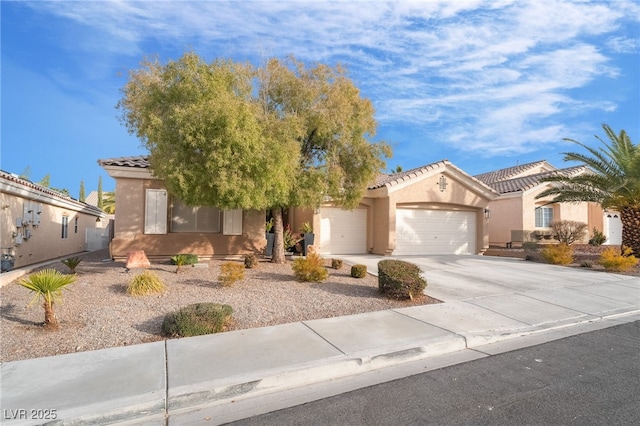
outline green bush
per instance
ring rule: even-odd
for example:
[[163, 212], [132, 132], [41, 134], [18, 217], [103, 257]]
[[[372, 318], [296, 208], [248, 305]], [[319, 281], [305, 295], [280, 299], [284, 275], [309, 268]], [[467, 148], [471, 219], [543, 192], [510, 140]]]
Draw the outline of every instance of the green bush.
[[197, 255], [193, 254], [178, 254], [172, 257], [171, 258], [171, 263], [175, 265], [181, 265], [179, 266], [188, 265], [192, 265], [198, 263], [199, 260]]
[[598, 229], [594, 228], [593, 230], [593, 234], [592, 238], [588, 241], [588, 244], [594, 246], [598, 246], [604, 244], [605, 241], [606, 243], [607, 238], [603, 233], [598, 230]]
[[426, 281], [421, 275], [421, 271], [416, 265], [404, 261], [388, 259], [390, 260], [383, 260], [378, 263], [378, 277], [379, 291], [388, 297], [400, 299], [413, 299], [423, 294], [423, 292], [427, 285]]
[[564, 242], [559, 244], [547, 245], [541, 250], [541, 254], [544, 260], [550, 263], [558, 265], [565, 265], [569, 264], [573, 262], [573, 248]]
[[351, 277], [358, 278], [362, 278], [366, 277], [367, 273], [366, 265], [358, 264], [351, 266], [351, 271], [350, 273]]
[[245, 265], [235, 262], [226, 262], [221, 265], [221, 272], [219, 276], [219, 279], [222, 285], [226, 287], [231, 286], [245, 277]]
[[142, 273], [134, 277], [129, 284], [127, 289], [127, 293], [133, 296], [141, 296], [162, 293], [166, 290], [166, 286], [162, 280], [153, 272], [147, 270]]
[[258, 260], [255, 254], [246, 254], [244, 258], [244, 264], [245, 268], [250, 269], [256, 268], [258, 264]]
[[77, 266], [81, 263], [81, 259], [77, 257], [73, 257], [60, 261], [70, 269], [70, 273], [75, 274]]
[[604, 250], [601, 255], [600, 262], [607, 270], [622, 272], [630, 270], [638, 264], [638, 259], [632, 255], [632, 250], [627, 247], [623, 247], [622, 253], [612, 247]]
[[331, 261], [331, 265], [333, 269], [341, 269], [343, 265], [343, 261], [340, 259], [332, 259]]
[[305, 257], [307, 258], [300, 258], [295, 260], [292, 266], [295, 276], [299, 281], [314, 282], [320, 282], [325, 280], [328, 276], [328, 272], [324, 264], [324, 259], [319, 255], [315, 253], [311, 253]]
[[165, 316], [162, 326], [163, 333], [170, 337], [188, 337], [209, 334], [218, 333], [226, 330], [231, 322], [233, 310], [231, 306], [222, 304], [212, 303], [200, 303], [187, 306], [175, 312], [169, 314]]

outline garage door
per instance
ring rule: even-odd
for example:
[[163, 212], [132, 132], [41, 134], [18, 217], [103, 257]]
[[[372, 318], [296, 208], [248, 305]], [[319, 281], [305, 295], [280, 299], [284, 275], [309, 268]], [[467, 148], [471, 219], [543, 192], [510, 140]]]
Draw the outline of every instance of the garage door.
[[337, 208], [322, 208], [320, 211], [321, 224], [320, 235], [320, 254], [363, 254], [367, 252], [366, 243], [367, 216], [365, 209], [357, 209], [350, 211]]
[[396, 248], [392, 254], [397, 255], [451, 254], [472, 254], [476, 252], [476, 216], [475, 212], [419, 209], [396, 209]]

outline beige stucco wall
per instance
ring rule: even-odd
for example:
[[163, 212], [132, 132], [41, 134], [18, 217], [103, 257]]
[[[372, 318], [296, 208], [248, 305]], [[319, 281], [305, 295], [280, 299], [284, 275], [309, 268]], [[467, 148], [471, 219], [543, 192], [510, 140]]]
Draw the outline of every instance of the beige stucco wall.
[[[154, 179], [116, 178], [116, 198], [117, 212], [115, 222], [115, 236], [110, 245], [111, 256], [116, 259], [124, 259], [130, 251], [144, 250], [146, 255], [151, 258], [167, 258], [180, 253], [188, 253], [195, 254], [203, 258], [263, 252], [266, 243], [264, 235], [265, 211], [243, 211], [242, 235], [224, 235], [220, 233], [171, 233], [169, 223], [167, 229], [167, 234], [159, 235], [144, 235], [144, 229], [145, 193], [146, 189], [163, 189], [162, 181]], [[170, 215], [166, 220], [170, 221]]]
[[[56, 205], [52, 204], [51, 197], [45, 194], [41, 195], [34, 193], [30, 195], [24, 196], [2, 192], [0, 196], [1, 216], [0, 224], [1, 246], [3, 254], [11, 254], [15, 256], [14, 269], [78, 253], [85, 250], [86, 229], [106, 226], [109, 221], [96, 222], [97, 216], [82, 212], [82, 206], [76, 206], [74, 202], [58, 201]], [[24, 207], [25, 203], [32, 206], [40, 206], [39, 225], [32, 223], [25, 223], [20, 229], [16, 225], [17, 220], [24, 217]], [[63, 216], [68, 218], [67, 238], [62, 239], [62, 226]], [[17, 244], [15, 238], [18, 233], [24, 235], [29, 232], [30, 237]], [[33, 212], [27, 217], [33, 221]]]
[[[504, 247], [507, 243], [512, 242], [511, 231], [516, 230], [551, 232], [551, 228], [535, 228], [535, 207], [540, 206], [545, 206], [553, 208], [554, 221], [568, 220], [582, 222], [588, 224], [588, 231], [581, 243], [587, 243], [594, 228], [603, 231], [603, 212], [600, 206], [594, 203], [560, 203], [546, 204], [551, 201], [552, 197], [537, 199], [535, 198], [545, 187], [538, 187], [524, 192], [505, 194], [490, 203], [491, 218], [489, 222], [489, 245]], [[513, 241], [518, 244], [521, 241]]]

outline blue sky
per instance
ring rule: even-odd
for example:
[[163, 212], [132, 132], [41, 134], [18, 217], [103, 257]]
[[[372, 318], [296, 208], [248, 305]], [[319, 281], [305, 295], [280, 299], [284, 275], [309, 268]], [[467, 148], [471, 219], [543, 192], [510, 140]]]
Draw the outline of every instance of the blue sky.
[[227, 58], [259, 64], [269, 57], [293, 55], [307, 63], [343, 64], [362, 93], [374, 103], [379, 126], [375, 140], [385, 140], [393, 147], [394, 155], [387, 163], [388, 170], [399, 165], [405, 170], [445, 159], [472, 175], [543, 159], [564, 168], [561, 153], [578, 148], [561, 140], [567, 136], [595, 146], [595, 134], [603, 136], [600, 123], [607, 123], [616, 130], [625, 129], [636, 144], [640, 133], [640, 3], [636, 1], [576, 1], [542, 0], [520, 1], [501, 0], [401, 1], [392, 2], [338, 1], [50, 1], [18, 2], [1, 0], [1, 170], [21, 174], [28, 166], [31, 180], [36, 182], [49, 173], [52, 187], [68, 189], [75, 198], [83, 179], [87, 193], [95, 189], [101, 175], [104, 190], [113, 190], [114, 182], [97, 164], [97, 159], [144, 154], [138, 140], [118, 122], [116, 107], [129, 70], [138, 68], [143, 57], [157, 55], [163, 63], [191, 49], [206, 59]]

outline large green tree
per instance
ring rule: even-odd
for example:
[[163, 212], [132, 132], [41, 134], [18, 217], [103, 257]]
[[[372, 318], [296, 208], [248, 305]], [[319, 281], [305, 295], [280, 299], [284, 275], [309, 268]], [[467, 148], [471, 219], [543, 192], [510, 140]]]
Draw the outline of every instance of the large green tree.
[[583, 163], [591, 170], [587, 173], [572, 177], [557, 175], [544, 180], [558, 183], [537, 196], [539, 198], [555, 195], [554, 202], [576, 202], [587, 201], [599, 203], [603, 208], [614, 209], [620, 212], [622, 224], [622, 244], [632, 249], [636, 254], [640, 254], [640, 147], [634, 143], [623, 129], [617, 135], [608, 125], [604, 124], [602, 126], [607, 137], [607, 141], [596, 135], [596, 139], [602, 144], [598, 149], [572, 139], [564, 139], [583, 147], [586, 153], [569, 152], [564, 154], [564, 161], [577, 161]]
[[367, 186], [384, 167], [384, 158], [391, 155], [387, 144], [371, 142], [376, 126], [372, 103], [363, 97], [342, 68], [319, 65], [309, 68], [291, 56], [288, 60], [270, 59], [261, 68], [228, 60], [205, 61], [192, 51], [163, 65], [156, 60], [145, 60], [140, 69], [131, 71], [118, 106], [129, 132], [137, 135], [149, 152], [149, 159], [154, 175], [164, 180], [170, 192], [190, 205], [210, 205], [222, 208], [271, 209], [274, 217], [275, 246], [272, 262], [284, 262], [282, 210], [289, 207], [317, 207], [328, 198], [347, 209], [356, 207]]

